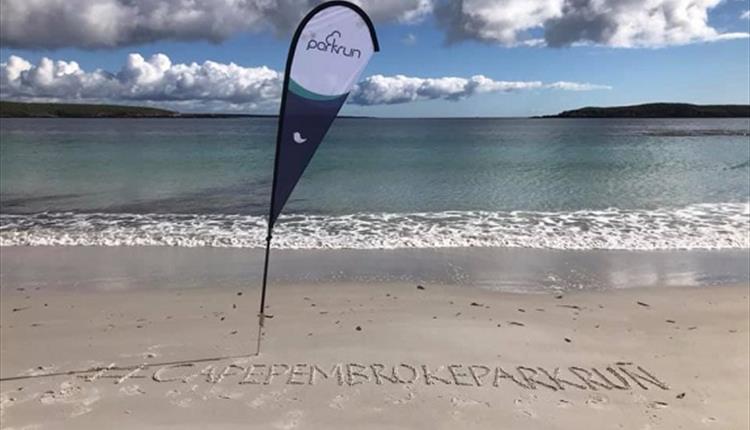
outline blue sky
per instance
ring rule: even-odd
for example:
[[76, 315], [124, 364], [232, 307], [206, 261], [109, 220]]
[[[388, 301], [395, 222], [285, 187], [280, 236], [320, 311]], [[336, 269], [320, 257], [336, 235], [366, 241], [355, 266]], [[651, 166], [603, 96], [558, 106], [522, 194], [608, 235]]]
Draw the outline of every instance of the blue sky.
[[[541, 21], [540, 25], [515, 31], [510, 41], [495, 29], [505, 30], [508, 23], [487, 19], [479, 29], [462, 30], [463, 34], [451, 41], [450, 25], [437, 11], [424, 13], [416, 19], [388, 18], [390, 11], [374, 11], [385, 18], [375, 20], [381, 47], [363, 74], [363, 79], [375, 75], [439, 79], [449, 77], [469, 78], [479, 74], [496, 81], [555, 83], [561, 81], [593, 85], [591, 89], [575, 91], [532, 86], [528, 89], [470, 93], [454, 101], [438, 94], [431, 99], [417, 96], [407, 102], [346, 105], [343, 114], [383, 116], [523, 116], [552, 113], [588, 105], [618, 105], [660, 101], [700, 103], [750, 103], [750, 39], [741, 35], [750, 31], [750, 19], [742, 17], [750, 7], [749, 1], [727, 0], [714, 7], [703, 7], [709, 15], [704, 28], [695, 31], [695, 24], [686, 24], [685, 35], [664, 35], [645, 26], [648, 37], [624, 36], [618, 39], [580, 39], [560, 47], [548, 47], [552, 40], [546, 35], [553, 21]], [[222, 35], [219, 41], [207, 41], [214, 36], [184, 36], [182, 27], [171, 34], [142, 43], [124, 38], [114, 43], [100, 43], [95, 37], [72, 35], [69, 42], [58, 42], [30, 29], [7, 32], [3, 30], [0, 60], [7, 69], [11, 56], [19, 57], [31, 66], [18, 66], [24, 73], [38, 66], [43, 58], [77, 63], [80, 77], [99, 69], [116, 74], [122, 70], [129, 54], [136, 53], [148, 61], [155, 54], [165, 54], [172, 64], [203, 63], [208, 60], [224, 65], [231, 63], [253, 70], [262, 66], [277, 72], [283, 70], [291, 28], [258, 24]], [[85, 87], [90, 79], [40, 84], [22, 73], [12, 80], [9, 71], [4, 71], [1, 94], [5, 99], [74, 101], [80, 102], [105, 100], [130, 104], [147, 104], [196, 111], [275, 112], [278, 98], [272, 87], [278, 79], [265, 76], [268, 91], [238, 103], [225, 101], [219, 96], [182, 96], [177, 100], [161, 95], [142, 95], [135, 99], [123, 98], [122, 93]], [[667, 3], [706, 4], [711, 0], [663, 0]], [[10, 0], [4, 4], [3, 20], [14, 13]], [[489, 14], [487, 0], [474, 11]], [[713, 33], [734, 35], [724, 40], [715, 40]], [[529, 46], [527, 42], [546, 38], [548, 42]], [[35, 11], [23, 10], [24, 17]]]

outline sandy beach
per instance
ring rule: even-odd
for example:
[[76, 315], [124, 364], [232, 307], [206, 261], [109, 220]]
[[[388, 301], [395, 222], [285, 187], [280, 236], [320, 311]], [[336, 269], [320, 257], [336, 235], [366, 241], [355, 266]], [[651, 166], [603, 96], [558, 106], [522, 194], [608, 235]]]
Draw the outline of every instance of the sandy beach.
[[750, 430], [750, 1], [694, 0], [474, 0], [196, 1], [174, 0], [0, 0], [0, 430], [351, 430]]
[[749, 426], [748, 409], [748, 284], [687, 287], [622, 288], [517, 294], [445, 283], [386, 282], [278, 282], [269, 289], [267, 323], [260, 357], [255, 355], [258, 285], [240, 286], [238, 281], [210, 274], [190, 288], [136, 288], [161, 277], [144, 262], [126, 274], [71, 272], [73, 266], [97, 261], [83, 251], [73, 262], [45, 256], [50, 250], [5, 248], [3, 254], [0, 385], [3, 428], [150, 428], [486, 428], [543, 429], [592, 427], [601, 429], [700, 428], [740, 429]]

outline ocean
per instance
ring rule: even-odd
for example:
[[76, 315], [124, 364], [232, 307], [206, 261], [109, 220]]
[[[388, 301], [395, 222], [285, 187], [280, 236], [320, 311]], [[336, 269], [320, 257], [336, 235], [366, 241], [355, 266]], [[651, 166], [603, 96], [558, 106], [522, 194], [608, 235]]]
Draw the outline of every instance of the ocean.
[[[274, 247], [284, 249], [373, 249], [470, 247], [599, 250], [750, 249], [750, 119], [338, 119], [296, 188], [275, 229]], [[0, 120], [0, 246], [47, 245], [219, 247], [259, 248], [264, 245], [266, 215], [268, 211], [276, 122], [274, 118], [188, 119], [4, 119]]]

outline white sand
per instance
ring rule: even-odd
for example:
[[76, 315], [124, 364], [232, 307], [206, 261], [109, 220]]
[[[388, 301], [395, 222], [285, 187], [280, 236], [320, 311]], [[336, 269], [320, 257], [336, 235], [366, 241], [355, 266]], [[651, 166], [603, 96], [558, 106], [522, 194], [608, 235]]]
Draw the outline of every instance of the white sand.
[[[315, 284], [270, 287], [267, 327], [261, 356], [197, 362], [201, 358], [240, 356], [255, 352], [257, 290], [221, 287], [183, 290], [63, 293], [64, 286], [53, 291], [26, 286], [22, 292], [5, 284], [2, 294], [0, 390], [2, 428], [222, 428], [337, 429], [364, 428], [655, 429], [748, 429], [749, 327], [748, 286], [637, 289], [556, 295], [525, 295], [434, 285], [419, 289], [413, 284]], [[603, 381], [592, 368], [625, 388], [620, 390]], [[16, 376], [58, 373], [62, 375], [8, 380]], [[560, 369], [557, 383], [542, 373]], [[103, 369], [112, 368], [67, 375], [68, 370]], [[638, 366], [659, 381], [652, 384]], [[424, 368], [438, 378], [425, 380]], [[275, 374], [266, 385], [269, 369]], [[310, 371], [317, 373], [310, 384]]]

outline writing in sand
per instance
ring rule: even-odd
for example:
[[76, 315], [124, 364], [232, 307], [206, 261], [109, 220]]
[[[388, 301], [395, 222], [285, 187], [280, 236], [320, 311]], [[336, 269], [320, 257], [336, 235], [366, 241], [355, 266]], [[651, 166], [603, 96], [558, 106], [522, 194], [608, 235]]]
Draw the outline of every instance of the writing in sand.
[[91, 381], [107, 378], [115, 379], [115, 383], [119, 384], [131, 379], [149, 379], [157, 383], [180, 383], [203, 382], [212, 384], [269, 385], [275, 384], [298, 385], [334, 384], [342, 387], [366, 384], [380, 385], [395, 384], [421, 384], [427, 386], [449, 385], [478, 388], [483, 387], [497, 388], [506, 385], [528, 390], [545, 389], [554, 391], [563, 390], [647, 390], [651, 387], [666, 390], [670, 388], [651, 372], [638, 365], [628, 362], [622, 362], [599, 367], [569, 366], [565, 367], [517, 366], [506, 366], [475, 364], [455, 364], [433, 365], [413, 363], [386, 364], [378, 363], [337, 363], [325, 365], [308, 363], [256, 363], [244, 364], [232, 363], [200, 365], [192, 361], [160, 366], [144, 365], [128, 368], [109, 366], [105, 368], [92, 369], [85, 379]]

